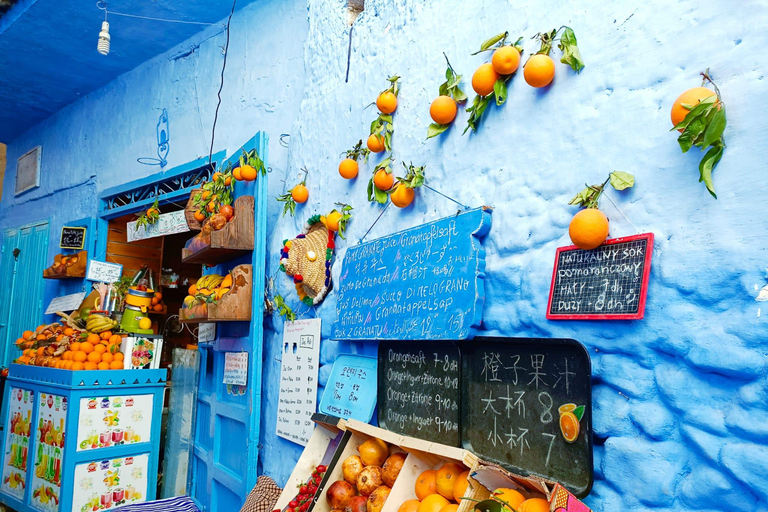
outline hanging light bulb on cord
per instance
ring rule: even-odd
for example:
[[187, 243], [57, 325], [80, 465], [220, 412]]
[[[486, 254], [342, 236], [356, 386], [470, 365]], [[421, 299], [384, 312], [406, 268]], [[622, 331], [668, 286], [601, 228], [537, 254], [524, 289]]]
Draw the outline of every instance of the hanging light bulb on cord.
[[97, 47], [98, 52], [103, 55], [108, 55], [110, 50], [110, 42], [111, 38], [109, 32], [109, 24], [107, 21], [107, 5], [106, 1], [97, 1], [97, 7], [104, 10], [105, 14], [105, 19], [102, 23], [101, 29], [99, 36]]

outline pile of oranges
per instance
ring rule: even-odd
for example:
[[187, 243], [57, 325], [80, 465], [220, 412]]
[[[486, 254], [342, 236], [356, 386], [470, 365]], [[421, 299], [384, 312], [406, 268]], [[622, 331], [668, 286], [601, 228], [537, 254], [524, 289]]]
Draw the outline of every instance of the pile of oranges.
[[45, 347], [25, 350], [18, 361], [24, 364], [32, 364], [33, 359], [36, 365], [68, 370], [109, 370], [124, 369], [124, 355], [120, 352], [121, 336], [110, 331], [106, 331], [99, 334], [88, 334], [84, 341], [71, 343], [69, 349], [58, 356], [44, 357]]
[[463, 465], [455, 463], [446, 463], [436, 470], [432, 469], [422, 472], [418, 477], [415, 484], [415, 492], [417, 499], [407, 500], [399, 507], [398, 512], [454, 512], [458, 510], [460, 500], [466, 495], [469, 471]]

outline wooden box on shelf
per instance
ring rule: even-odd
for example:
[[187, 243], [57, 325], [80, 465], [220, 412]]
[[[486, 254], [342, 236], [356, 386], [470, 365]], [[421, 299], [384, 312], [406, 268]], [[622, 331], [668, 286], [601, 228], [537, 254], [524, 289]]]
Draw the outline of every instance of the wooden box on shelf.
[[44, 268], [43, 277], [49, 279], [82, 278], [86, 276], [87, 258], [87, 251], [83, 250], [75, 254], [56, 254], [53, 265], [45, 269]]
[[224, 321], [251, 321], [252, 289], [252, 265], [238, 265], [231, 271], [232, 279], [232, 288], [215, 302], [196, 304], [188, 308], [182, 308], [179, 313], [180, 321], [188, 323], [213, 322]]
[[190, 230], [194, 230], [198, 231], [202, 229], [202, 224], [195, 217], [196, 209], [194, 203], [194, 196], [202, 191], [202, 189], [196, 189], [191, 191], [189, 199], [185, 208], [185, 219], [188, 226]]
[[218, 230], [212, 231], [203, 230], [187, 243], [187, 248], [182, 249], [182, 263], [217, 264], [234, 258], [253, 250], [254, 246], [254, 196], [241, 196], [236, 199], [233, 206], [234, 210], [234, 216], [225, 226]]

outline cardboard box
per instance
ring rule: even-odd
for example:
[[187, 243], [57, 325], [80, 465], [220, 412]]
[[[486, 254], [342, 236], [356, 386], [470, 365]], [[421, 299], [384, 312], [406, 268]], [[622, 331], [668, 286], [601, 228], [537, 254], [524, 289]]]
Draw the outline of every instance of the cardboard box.
[[415, 484], [420, 473], [429, 469], [436, 469], [448, 462], [456, 462], [464, 464], [469, 469], [478, 461], [474, 455], [464, 450], [401, 435], [354, 420], [342, 420], [338, 425], [349, 434], [344, 444], [339, 446], [338, 454], [334, 458], [336, 463], [328, 468], [327, 479], [328, 485], [325, 485], [315, 498], [315, 505], [311, 512], [330, 512], [331, 508], [326, 500], [326, 492], [329, 484], [343, 479], [342, 463], [349, 456], [358, 454], [357, 447], [369, 439], [378, 438], [390, 444], [390, 453], [405, 452], [408, 456], [381, 512], [396, 512], [405, 500], [416, 499]]
[[[526, 477], [509, 472], [498, 465], [486, 462], [478, 459], [470, 472], [470, 487], [467, 496], [475, 500], [481, 501], [489, 498], [493, 490], [503, 487], [514, 489], [520, 492], [527, 498], [544, 498], [550, 503], [550, 512], [591, 512], [589, 508], [559, 483], [533, 476]], [[476, 501], [464, 500], [457, 512], [470, 512], [475, 509]]]

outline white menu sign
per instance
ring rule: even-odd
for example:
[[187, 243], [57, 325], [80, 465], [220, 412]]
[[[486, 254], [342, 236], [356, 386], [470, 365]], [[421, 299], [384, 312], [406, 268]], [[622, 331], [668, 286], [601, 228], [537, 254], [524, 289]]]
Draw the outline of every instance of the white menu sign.
[[225, 362], [223, 380], [224, 384], [245, 386], [247, 385], [248, 359], [248, 352], [225, 352]]
[[53, 298], [44, 314], [52, 314], [58, 311], [69, 312], [78, 309], [85, 297], [85, 292], [81, 292]]
[[120, 264], [104, 262], [92, 259], [89, 259], [86, 275], [86, 279], [92, 281], [108, 283], [112, 283], [118, 280], [122, 273], [122, 265]]
[[127, 223], [127, 241], [129, 242], [173, 234], [187, 232], [189, 228], [186, 221], [184, 210], [180, 210], [168, 213], [161, 214], [156, 223], [136, 228], [136, 221]]
[[321, 330], [321, 319], [317, 318], [284, 323], [284, 335], [281, 353], [282, 358], [276, 435], [294, 442], [306, 446], [312, 433], [314, 425], [310, 418], [316, 409], [317, 384], [319, 364], [319, 353]]

